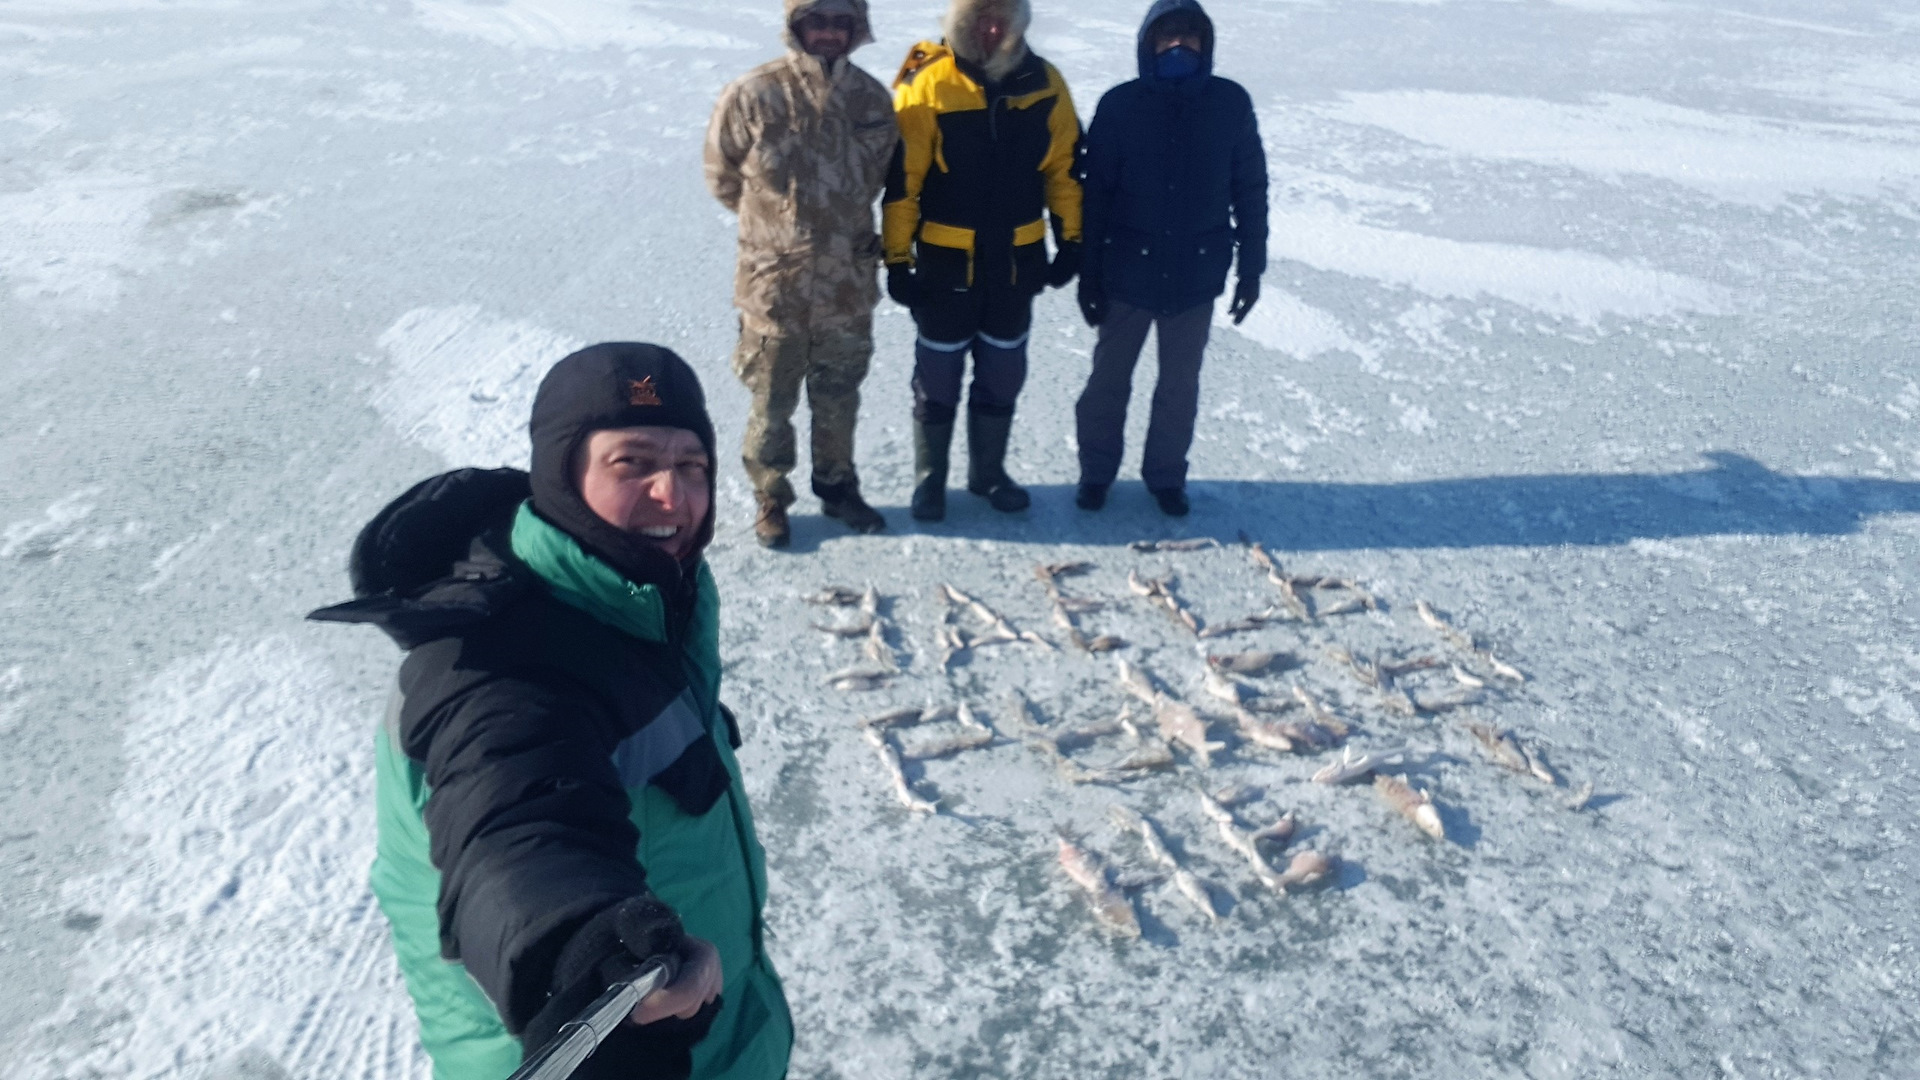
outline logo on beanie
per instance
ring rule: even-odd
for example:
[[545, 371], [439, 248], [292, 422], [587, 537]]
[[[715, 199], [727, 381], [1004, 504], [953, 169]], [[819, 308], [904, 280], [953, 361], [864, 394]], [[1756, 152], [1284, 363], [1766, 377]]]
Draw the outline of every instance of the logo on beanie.
[[661, 406], [662, 402], [655, 390], [652, 376], [647, 376], [637, 380], [629, 380], [627, 384], [627, 399], [630, 406]]

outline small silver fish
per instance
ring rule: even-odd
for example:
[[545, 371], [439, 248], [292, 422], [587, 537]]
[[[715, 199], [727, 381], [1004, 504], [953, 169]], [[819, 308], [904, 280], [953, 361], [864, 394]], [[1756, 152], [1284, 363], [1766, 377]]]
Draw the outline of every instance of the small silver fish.
[[802, 597], [804, 602], [822, 606], [853, 606], [861, 600], [862, 593], [847, 586], [829, 585], [819, 592]]
[[1373, 786], [1389, 804], [1431, 838], [1444, 841], [1446, 837], [1444, 826], [1429, 795], [1410, 786], [1403, 777], [1376, 774]]
[[873, 728], [865, 728], [863, 733], [868, 742], [874, 747], [886, 771], [896, 798], [910, 811], [918, 813], [937, 813], [937, 805], [918, 796], [905, 774], [903, 762], [892, 744], [883, 731]]
[[1250, 651], [1231, 654], [1215, 654], [1207, 656], [1207, 663], [1217, 670], [1236, 674], [1255, 675], [1262, 673], [1277, 665], [1291, 665], [1294, 661], [1292, 654], [1278, 651]]
[[1334, 859], [1313, 851], [1302, 851], [1293, 856], [1286, 870], [1277, 875], [1282, 889], [1306, 887], [1317, 883], [1327, 877], [1335, 867]]
[[1134, 697], [1149, 705], [1154, 704], [1159, 696], [1150, 679], [1143, 671], [1122, 657], [1116, 657], [1116, 667], [1122, 688]]
[[1286, 726], [1253, 714], [1245, 709], [1236, 709], [1234, 713], [1237, 728], [1241, 736], [1256, 745], [1286, 753], [1292, 753], [1296, 748], [1295, 740], [1287, 733]]
[[1064, 831], [1059, 834], [1058, 860], [1067, 876], [1086, 893], [1099, 920], [1111, 929], [1127, 938], [1138, 938], [1141, 932], [1137, 917], [1131, 905], [1109, 881], [1104, 861], [1094, 852], [1075, 843]]
[[1212, 752], [1224, 749], [1226, 744], [1208, 740], [1206, 723], [1190, 706], [1162, 694], [1155, 703], [1154, 718], [1159, 729], [1166, 738], [1191, 750], [1201, 768], [1210, 768]]
[[952, 730], [902, 746], [902, 757], [911, 760], [921, 760], [938, 758], [991, 745], [996, 737], [991, 731], [967, 728], [956, 731]]
[[1369, 775], [1377, 765], [1373, 755], [1363, 754], [1355, 757], [1350, 746], [1342, 752], [1341, 758], [1328, 764], [1313, 774], [1311, 778], [1313, 782], [1328, 785], [1338, 785], [1345, 784]]

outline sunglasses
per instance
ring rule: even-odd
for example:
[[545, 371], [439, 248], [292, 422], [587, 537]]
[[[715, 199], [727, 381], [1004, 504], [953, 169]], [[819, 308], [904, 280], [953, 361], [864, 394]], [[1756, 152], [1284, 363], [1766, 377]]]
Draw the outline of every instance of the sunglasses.
[[851, 15], [839, 14], [834, 15], [810, 14], [805, 16], [797, 23], [797, 27], [804, 31], [813, 31], [832, 30], [852, 35], [858, 28], [858, 20]]

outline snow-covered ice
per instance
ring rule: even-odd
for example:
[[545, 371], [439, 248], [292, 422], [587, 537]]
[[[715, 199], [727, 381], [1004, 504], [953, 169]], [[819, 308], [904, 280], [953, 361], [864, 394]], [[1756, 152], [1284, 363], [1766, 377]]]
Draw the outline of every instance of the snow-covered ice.
[[[957, 492], [945, 526], [908, 522], [910, 320], [884, 303], [860, 436], [865, 485], [896, 531], [853, 538], [802, 504], [791, 554], [754, 546], [746, 484], [726, 451], [714, 562], [726, 603], [722, 650], [772, 874], [771, 941], [799, 1022], [795, 1077], [1910, 1077], [1920, 1048], [1913, 881], [1920, 808], [1920, 328], [1920, 18], [1889, 0], [1248, 1], [1218, 4], [1222, 69], [1254, 93], [1273, 166], [1274, 262], [1261, 305], [1239, 329], [1217, 316], [1194, 455], [1194, 516], [1168, 523], [1130, 481], [1098, 517], [1073, 510], [1072, 408], [1093, 342], [1065, 292], [1042, 297], [1012, 462], [1037, 504], [1010, 519]], [[729, 374], [733, 224], [701, 188], [699, 141], [719, 87], [778, 48], [777, 1], [0, 0], [0, 593], [0, 1029], [11, 1077], [394, 1079], [427, 1075], [363, 874], [371, 855], [370, 742], [396, 656], [378, 636], [300, 623], [305, 610], [344, 597], [346, 546], [383, 502], [435, 469], [525, 462], [520, 426], [544, 365], [581, 341], [640, 338], [672, 345], [703, 371], [726, 447], [738, 444], [745, 396]], [[1295, 572], [1361, 579], [1384, 608], [1210, 640], [1209, 647], [1291, 649], [1305, 666], [1253, 683], [1320, 694], [1437, 801], [1449, 840], [1427, 840], [1369, 791], [1306, 783], [1323, 758], [1233, 748], [1203, 781], [1257, 786], [1248, 826], [1296, 809], [1305, 845], [1340, 856], [1338, 880], [1281, 900], [1263, 892], [1199, 809], [1193, 766], [1117, 788], [1068, 785], [1018, 740], [907, 768], [942, 814], [913, 817], [895, 803], [853, 719], [899, 705], [967, 701], [1012, 737], [1017, 687], [1049, 722], [1108, 719], [1124, 702], [1109, 659], [998, 644], [940, 668], [941, 579], [1056, 640], [1033, 564], [1086, 558], [1095, 568], [1061, 587], [1111, 604], [1078, 617], [1176, 694], [1204, 706], [1198, 643], [1127, 587], [1127, 572], [1166, 577], [1206, 623], [1244, 617], [1279, 600], [1233, 540], [1244, 530]], [[1107, 814], [1115, 800], [1152, 815], [1226, 913], [1211, 926], [1166, 883], [1133, 893], [1143, 939], [1110, 940], [1053, 860], [1059, 826], [1129, 871], [1148, 863]], [[1327, 653], [1459, 659], [1414, 614], [1424, 598], [1530, 677], [1459, 713], [1400, 718]], [[1042, 0], [1033, 38], [1072, 83], [1083, 117], [1130, 65], [1137, 9]], [[822, 685], [859, 647], [811, 630], [807, 592], [874, 583], [905, 670], [887, 689], [847, 695]], [[882, 76], [938, 21], [939, 0], [888, 0], [861, 63]], [[1489, 765], [1464, 720], [1511, 727], [1564, 777], [1554, 790]], [[1227, 548], [1140, 554], [1127, 540], [1214, 535]]]

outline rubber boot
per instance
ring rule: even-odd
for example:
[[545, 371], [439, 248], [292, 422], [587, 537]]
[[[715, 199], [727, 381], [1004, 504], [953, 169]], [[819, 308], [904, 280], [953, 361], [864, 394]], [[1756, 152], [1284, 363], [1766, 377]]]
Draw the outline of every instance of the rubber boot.
[[949, 470], [950, 448], [954, 425], [951, 420], [941, 423], [926, 422], [916, 419], [913, 425], [916, 485], [911, 496], [910, 513], [914, 519], [924, 521], [942, 521], [946, 512], [946, 488]]
[[968, 491], [986, 498], [995, 510], [1008, 513], [1026, 510], [1030, 504], [1030, 495], [1007, 475], [1004, 466], [1011, 430], [1012, 414], [998, 415], [969, 409], [968, 418], [969, 470]]

